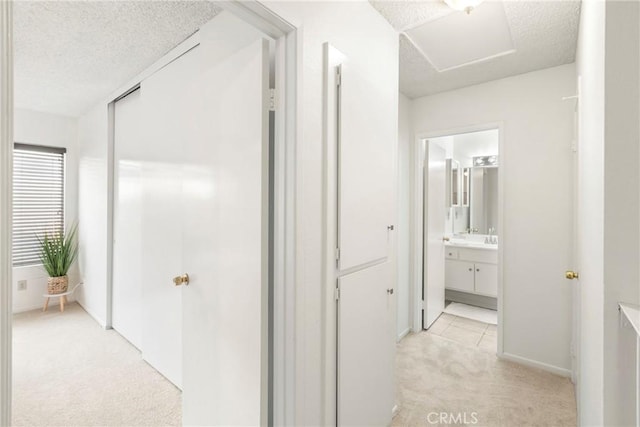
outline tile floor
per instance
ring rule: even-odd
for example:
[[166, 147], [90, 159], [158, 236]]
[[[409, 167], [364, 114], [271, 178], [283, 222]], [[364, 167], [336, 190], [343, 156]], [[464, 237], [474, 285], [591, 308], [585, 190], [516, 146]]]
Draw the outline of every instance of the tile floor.
[[427, 331], [427, 333], [437, 335], [464, 345], [476, 347], [480, 349], [496, 353], [497, 347], [497, 326], [474, 320], [452, 315], [444, 312], [432, 325]]

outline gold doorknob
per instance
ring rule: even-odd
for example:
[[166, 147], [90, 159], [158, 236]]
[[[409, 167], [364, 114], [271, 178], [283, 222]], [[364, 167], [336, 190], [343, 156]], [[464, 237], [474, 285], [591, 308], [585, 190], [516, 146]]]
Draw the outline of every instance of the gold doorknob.
[[443, 242], [449, 242], [450, 240], [450, 238], [448, 237], [444, 237], [442, 238]]
[[579, 278], [579, 274], [577, 272], [571, 271], [566, 271], [565, 274], [566, 279], [570, 280], [577, 279]]
[[188, 274], [182, 274], [184, 275], [177, 276], [173, 278], [173, 283], [174, 281], [175, 286], [179, 286], [185, 284], [183, 285], [188, 285], [189, 283], [189, 278]]

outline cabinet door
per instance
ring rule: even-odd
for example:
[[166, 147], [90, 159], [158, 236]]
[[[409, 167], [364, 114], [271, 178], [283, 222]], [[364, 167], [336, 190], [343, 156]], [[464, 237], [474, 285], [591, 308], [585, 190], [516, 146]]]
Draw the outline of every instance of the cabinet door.
[[341, 82], [339, 89], [339, 135], [338, 152], [339, 156], [338, 193], [338, 236], [340, 252], [339, 269], [343, 271], [377, 261], [387, 259], [390, 253], [390, 231], [389, 226], [393, 224], [393, 212], [395, 201], [395, 143], [397, 135], [387, 129], [386, 133], [380, 133], [377, 128], [369, 124], [389, 120], [388, 109], [380, 107], [380, 102], [368, 102], [372, 99], [392, 102], [393, 94], [386, 90], [381, 94], [379, 87], [365, 78], [355, 69], [344, 64], [340, 66]]
[[338, 426], [387, 426], [391, 425], [394, 402], [394, 368], [395, 353], [394, 336], [395, 326], [393, 320], [395, 316], [396, 296], [388, 291], [394, 287], [394, 276], [392, 263], [386, 262], [338, 278], [340, 293], [338, 304]]
[[497, 265], [491, 264], [475, 263], [475, 293], [493, 297], [497, 297]]
[[467, 292], [474, 292], [474, 263], [464, 261], [446, 260], [445, 263], [445, 282], [446, 288]]

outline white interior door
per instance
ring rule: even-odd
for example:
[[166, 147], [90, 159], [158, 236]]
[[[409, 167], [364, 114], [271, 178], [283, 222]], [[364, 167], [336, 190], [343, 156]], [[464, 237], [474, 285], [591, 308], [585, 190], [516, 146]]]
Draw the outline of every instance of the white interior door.
[[112, 327], [137, 348], [141, 349], [142, 323], [141, 305], [142, 299], [142, 272], [141, 268], [142, 246], [141, 226], [142, 214], [142, 190], [141, 161], [147, 153], [141, 152], [142, 130], [140, 126], [142, 115], [140, 89], [115, 102], [114, 123], [114, 196], [113, 239], [113, 278]]
[[428, 328], [444, 310], [445, 290], [445, 270], [444, 237], [446, 218], [446, 152], [441, 146], [427, 142], [425, 147], [424, 172], [424, 205], [423, 210], [424, 214], [423, 293], [424, 298], [423, 311], [423, 328]]
[[394, 287], [393, 269], [390, 261], [346, 275], [339, 278], [340, 297], [339, 301], [338, 318], [339, 325], [338, 338], [338, 426], [387, 426], [391, 424], [392, 410], [394, 403], [394, 385], [395, 345], [388, 345], [395, 342], [394, 324], [387, 320], [395, 314], [396, 295], [391, 291]]
[[189, 88], [191, 102], [197, 105], [192, 117], [189, 143], [185, 145], [182, 217], [182, 271], [189, 274], [191, 281], [183, 290], [183, 425], [267, 425], [268, 347], [268, 167], [268, 95], [269, 43], [251, 27], [229, 14], [221, 14], [202, 30], [198, 71]]

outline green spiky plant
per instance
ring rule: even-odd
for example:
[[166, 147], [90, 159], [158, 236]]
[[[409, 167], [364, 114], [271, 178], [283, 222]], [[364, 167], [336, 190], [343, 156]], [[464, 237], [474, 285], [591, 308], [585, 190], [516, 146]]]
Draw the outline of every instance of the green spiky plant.
[[37, 237], [41, 247], [40, 258], [45, 269], [50, 277], [56, 277], [65, 276], [78, 255], [77, 232], [77, 224], [74, 224], [65, 235], [64, 232], [52, 234], [46, 233], [41, 237]]

